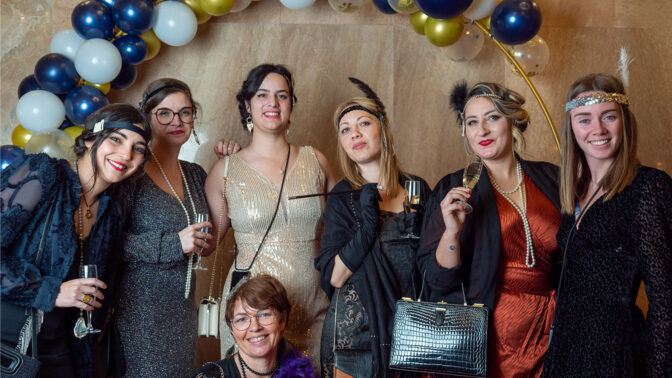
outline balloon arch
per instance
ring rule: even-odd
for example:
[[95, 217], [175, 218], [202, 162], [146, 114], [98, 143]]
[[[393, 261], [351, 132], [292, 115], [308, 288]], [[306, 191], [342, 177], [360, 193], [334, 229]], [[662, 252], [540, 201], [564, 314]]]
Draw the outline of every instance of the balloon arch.
[[[11, 136], [13, 145], [1, 146], [0, 168], [4, 168], [24, 153], [45, 152], [54, 157], [71, 158], [74, 139], [82, 132], [82, 125], [88, 115], [109, 103], [106, 95], [111, 89], [124, 90], [136, 81], [138, 64], [156, 57], [162, 44], [181, 46], [187, 44], [195, 37], [198, 25], [205, 23], [212, 17], [245, 10], [253, 0], [183, 0], [179, 1], [123, 0], [84, 0], [74, 8], [71, 16], [72, 28], [60, 31], [53, 36], [50, 43], [50, 52], [38, 60], [33, 73], [22, 80], [19, 86], [16, 113], [20, 124], [15, 127]], [[432, 0], [372, 0], [376, 8], [384, 14], [406, 14], [414, 31], [427, 37], [430, 43], [446, 48], [451, 61], [460, 62], [474, 60], [481, 50], [487, 34], [504, 53], [516, 71], [525, 79], [538, 101], [550, 126], [556, 143], [559, 147], [557, 132], [544, 103], [528, 77], [543, 71], [550, 57], [548, 45], [537, 33], [541, 26], [542, 17], [538, 5], [532, 0]], [[328, 0], [331, 7], [337, 12], [354, 13], [369, 0]], [[311, 6], [316, 0], [279, 0], [285, 7], [297, 10]]]

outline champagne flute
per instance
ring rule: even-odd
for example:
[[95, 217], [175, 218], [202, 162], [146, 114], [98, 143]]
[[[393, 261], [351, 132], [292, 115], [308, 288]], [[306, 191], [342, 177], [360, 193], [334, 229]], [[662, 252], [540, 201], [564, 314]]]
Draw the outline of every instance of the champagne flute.
[[[80, 266], [80, 270], [79, 274], [80, 278], [98, 278], [97, 266], [94, 263], [89, 265], [84, 265]], [[91, 311], [87, 311], [87, 326], [85, 330], [86, 334], [98, 333], [102, 331], [94, 328], [92, 324], [92, 314], [93, 310]], [[88, 304], [92, 306], [96, 300], [95, 296], [91, 295], [92, 300]]]
[[[206, 222], [209, 221], [209, 214], [205, 213], [200, 213], [196, 215], [196, 223]], [[201, 254], [197, 254], [197, 262], [195, 266], [194, 265], [193, 270], [204, 270], [202, 271], [208, 270], [208, 269], [202, 266], [202, 258]], [[204, 227], [199, 230], [201, 232], [209, 233], [210, 229], [209, 227]]]
[[[463, 173], [463, 187], [473, 190], [479, 180], [483, 165], [483, 161], [479, 157], [474, 155], [470, 155], [469, 158], [468, 163]], [[469, 214], [473, 211], [473, 207], [469, 204], [465, 202], [458, 200], [457, 203], [463, 204], [464, 208], [465, 214]]]
[[[413, 212], [417, 212], [421, 206], [420, 185], [420, 181], [414, 180], [406, 180], [404, 184], [405, 195], [404, 198], [404, 211], [408, 214]], [[418, 239], [419, 237], [413, 234], [413, 230], [412, 232], [402, 236], [404, 238]]]

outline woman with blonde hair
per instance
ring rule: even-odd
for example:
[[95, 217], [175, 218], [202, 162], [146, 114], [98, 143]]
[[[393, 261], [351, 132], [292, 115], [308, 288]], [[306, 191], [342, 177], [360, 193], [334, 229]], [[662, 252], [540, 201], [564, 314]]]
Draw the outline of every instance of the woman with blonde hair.
[[413, 181], [420, 187], [419, 195], [422, 202], [428, 197], [430, 189], [424, 180], [406, 173], [400, 169], [394, 150], [394, 143], [384, 105], [370, 88], [358, 80], [351, 78], [368, 97], [356, 97], [340, 105], [334, 113], [334, 125], [338, 133], [338, 156], [345, 178], [336, 185], [328, 199], [324, 217], [325, 226], [320, 252], [314, 264], [320, 272], [322, 288], [331, 300], [324, 324], [321, 345], [321, 360], [322, 376], [327, 377], [343, 373], [356, 377], [383, 377], [394, 375], [388, 367], [395, 302], [403, 297], [417, 298], [416, 287], [420, 287], [419, 276], [415, 264], [416, 240], [403, 236], [419, 232], [422, 209], [414, 210], [404, 207], [404, 182]]
[[[621, 81], [609, 74], [591, 74], [575, 80], [568, 92], [563, 136], [561, 179], [561, 200], [563, 217], [557, 239], [559, 244], [566, 248], [552, 336], [544, 370], [544, 376], [672, 376], [672, 294], [672, 179], [665, 172], [640, 165], [637, 156], [637, 123]], [[643, 279], [649, 303], [646, 320], [634, 302]]]

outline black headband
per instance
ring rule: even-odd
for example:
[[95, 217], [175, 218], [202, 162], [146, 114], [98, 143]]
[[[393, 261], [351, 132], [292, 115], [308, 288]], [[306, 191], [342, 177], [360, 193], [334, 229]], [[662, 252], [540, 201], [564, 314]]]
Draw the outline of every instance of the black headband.
[[176, 84], [173, 84], [169, 83], [154, 90], [148, 94], [144, 95], [139, 105], [142, 107], [145, 105], [148, 100], [159, 92], [165, 89], [177, 89], [182, 90], [186, 92], [184, 87]]
[[361, 110], [369, 113], [382, 120], [382, 114], [377, 113], [367, 108], [360, 105], [354, 105], [347, 108], [341, 112], [338, 118], [338, 122], [336, 123], [340, 124], [341, 119], [348, 113], [357, 110]]
[[136, 133], [142, 136], [146, 143], [149, 143], [150, 138], [146, 131], [142, 128], [138, 127], [130, 122], [116, 121], [106, 121], [102, 120], [96, 123], [95, 122], [92, 132], [95, 133], [102, 131], [104, 129], [123, 129], [131, 131]]

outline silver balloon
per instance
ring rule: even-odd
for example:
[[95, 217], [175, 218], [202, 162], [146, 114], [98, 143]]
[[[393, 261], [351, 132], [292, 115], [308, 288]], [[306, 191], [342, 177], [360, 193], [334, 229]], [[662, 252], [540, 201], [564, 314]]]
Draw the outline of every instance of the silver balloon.
[[464, 27], [461, 37], [454, 44], [450, 45], [443, 49], [451, 60], [457, 62], [464, 62], [474, 60], [482, 49], [484, 45], [485, 38], [483, 32], [477, 27], [467, 22]]
[[388, 4], [398, 13], [403, 14], [410, 14], [414, 13], [418, 11], [418, 9], [413, 0], [388, 0]]
[[[522, 67], [528, 76], [533, 76], [543, 71], [548, 64], [550, 59], [550, 50], [548, 45], [541, 37], [537, 35], [529, 41], [519, 45], [509, 46], [508, 49]], [[518, 71], [511, 65], [514, 72]]]
[[73, 149], [74, 141], [68, 134], [61, 130], [57, 129], [42, 133], [33, 135], [26, 145], [25, 150], [26, 154], [45, 153], [54, 158], [73, 160], [75, 156]]
[[367, 0], [329, 0], [330, 6], [335, 10], [342, 13], [352, 13], [360, 9], [364, 4]]

